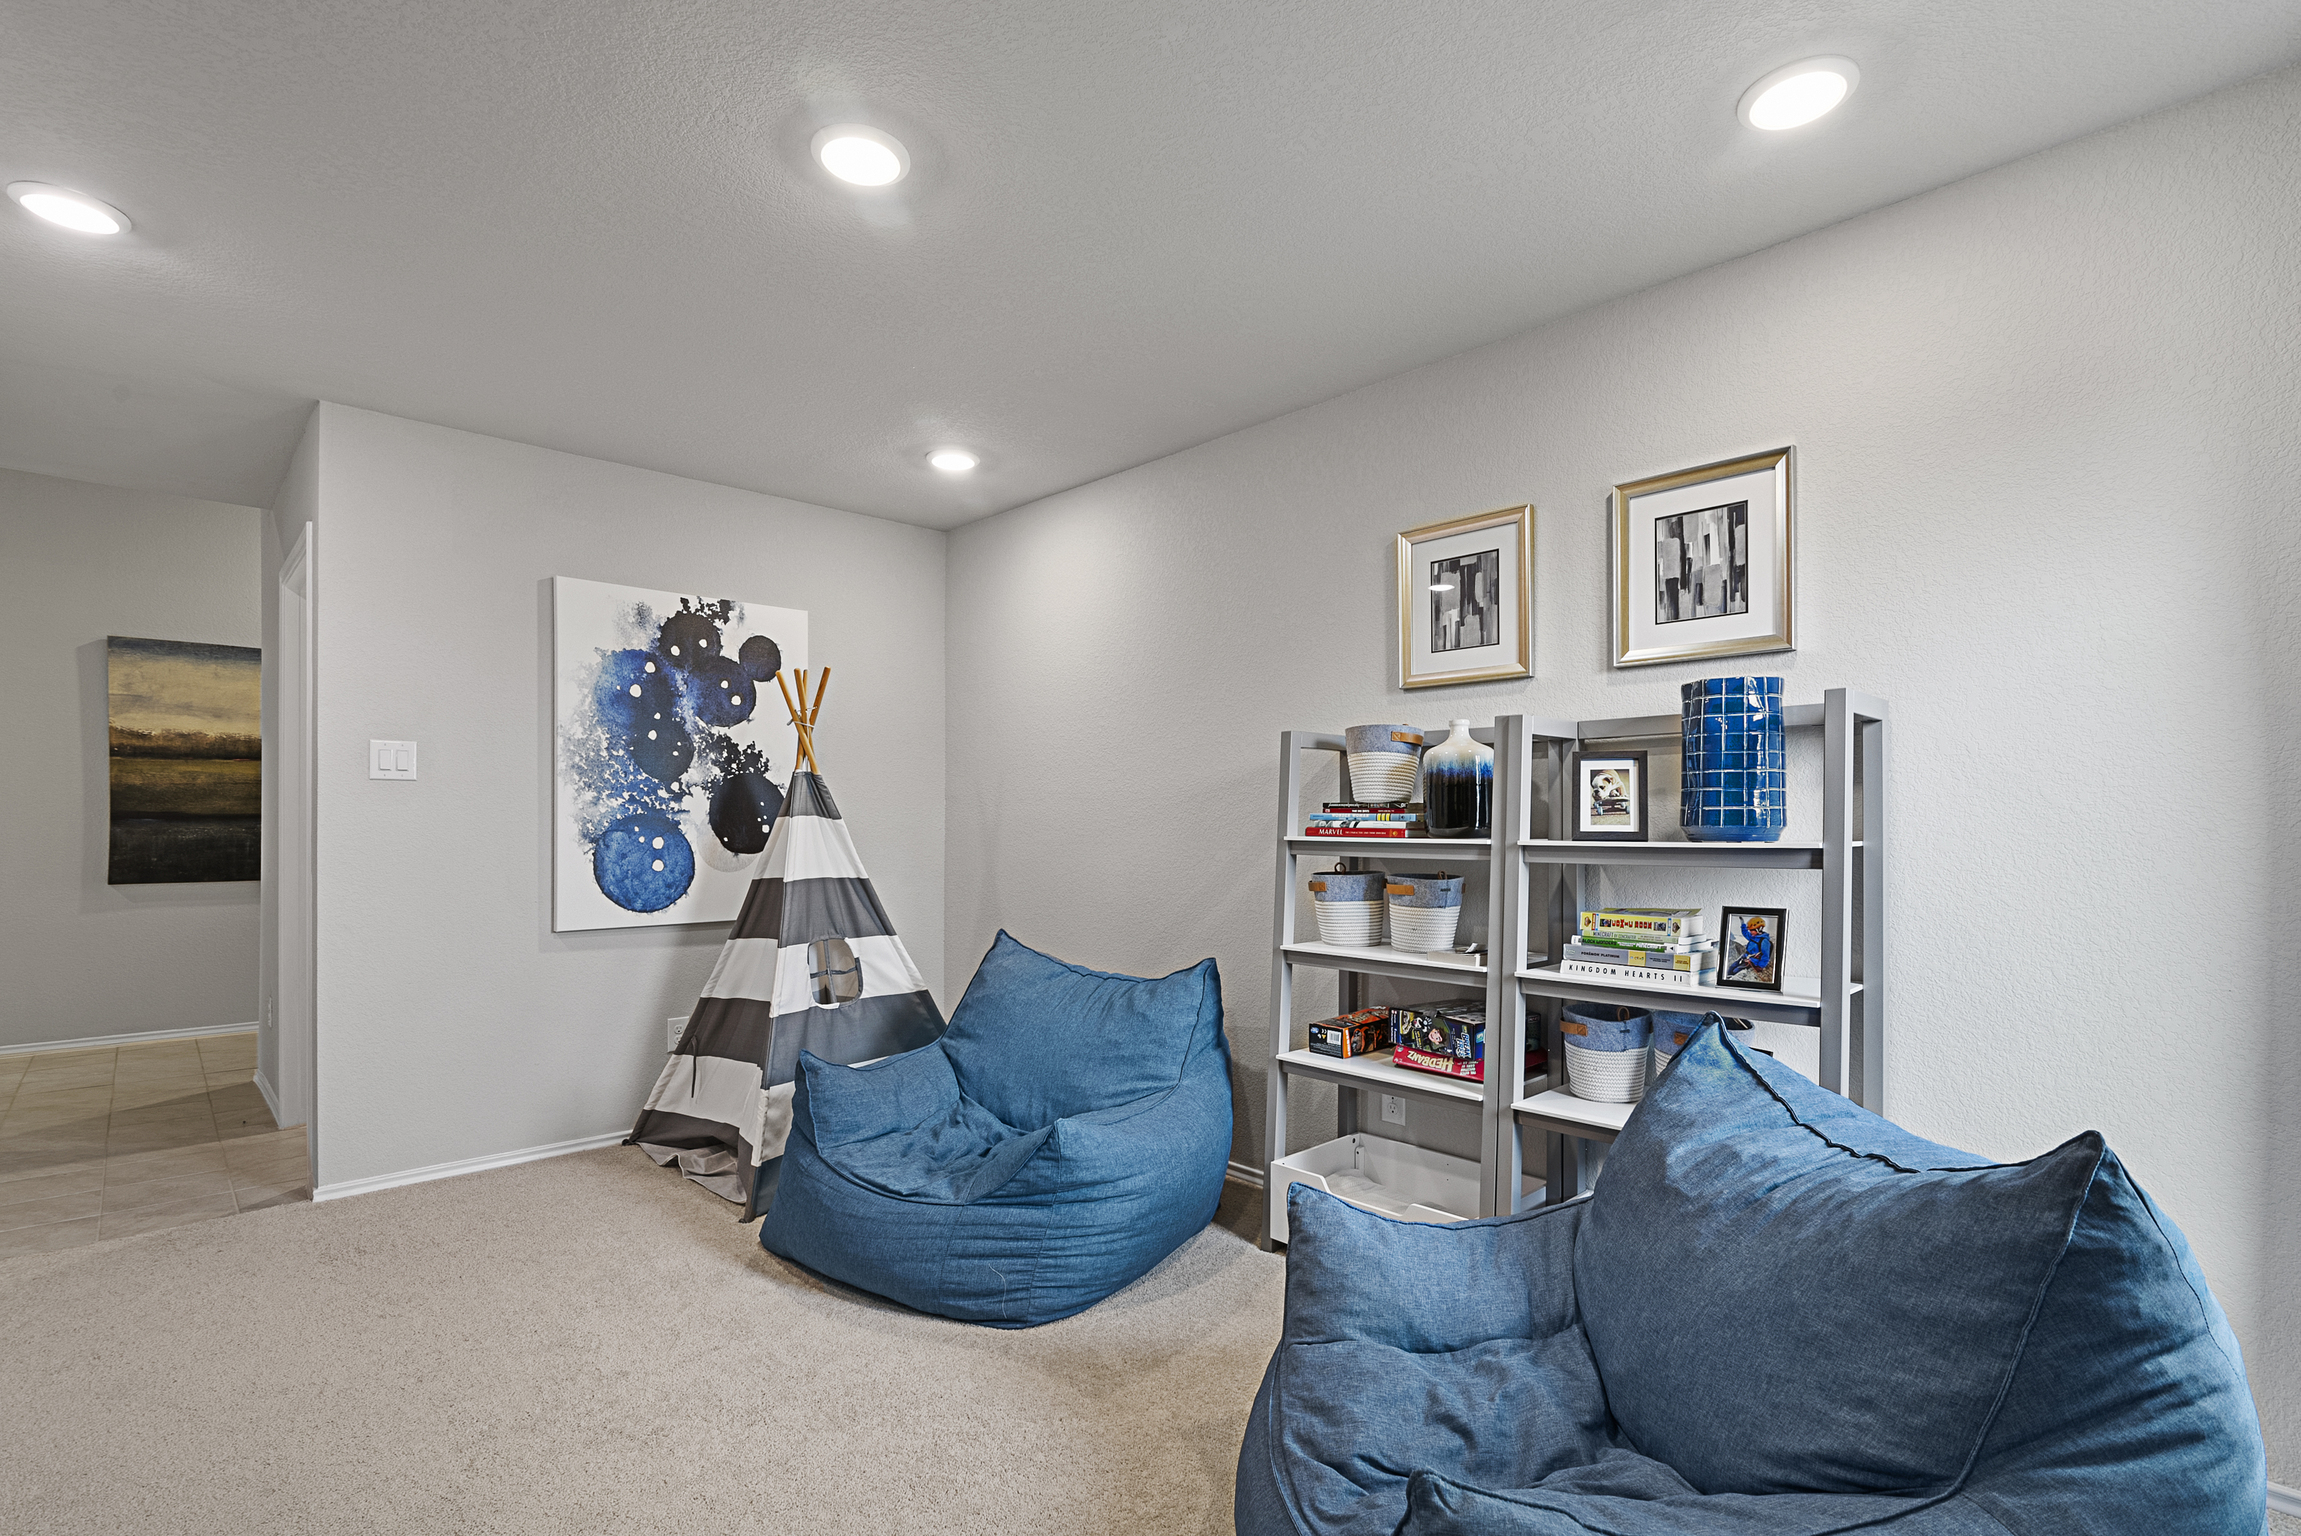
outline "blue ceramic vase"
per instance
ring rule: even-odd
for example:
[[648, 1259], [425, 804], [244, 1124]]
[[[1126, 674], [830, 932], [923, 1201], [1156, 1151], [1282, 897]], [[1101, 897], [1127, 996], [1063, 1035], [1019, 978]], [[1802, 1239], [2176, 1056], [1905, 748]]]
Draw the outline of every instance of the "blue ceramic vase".
[[1451, 720], [1449, 737], [1422, 757], [1422, 778], [1425, 821], [1431, 838], [1490, 837], [1493, 751], [1471, 738], [1469, 720]]
[[1778, 677], [1724, 677], [1690, 682], [1682, 686], [1682, 765], [1681, 824], [1688, 840], [1708, 842], [1770, 842], [1779, 840], [1786, 822], [1786, 764], [1782, 704], [1782, 680]]

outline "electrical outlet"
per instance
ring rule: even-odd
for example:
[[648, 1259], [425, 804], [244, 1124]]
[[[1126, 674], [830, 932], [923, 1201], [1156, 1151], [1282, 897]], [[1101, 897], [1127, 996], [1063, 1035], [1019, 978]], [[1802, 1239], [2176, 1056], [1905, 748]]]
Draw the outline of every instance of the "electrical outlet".
[[1402, 1125], [1406, 1123], [1406, 1099], [1402, 1096], [1383, 1094], [1382, 1099], [1381, 1117], [1384, 1122]]
[[675, 1051], [689, 1021], [689, 1016], [676, 1016], [667, 1018], [666, 1023], [667, 1032], [666, 1051]]

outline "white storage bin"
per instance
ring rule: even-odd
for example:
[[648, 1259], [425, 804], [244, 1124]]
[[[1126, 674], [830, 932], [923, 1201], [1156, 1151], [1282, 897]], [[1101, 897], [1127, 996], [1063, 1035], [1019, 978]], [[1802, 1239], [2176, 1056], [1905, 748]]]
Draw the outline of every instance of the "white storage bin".
[[1349, 1135], [1297, 1152], [1273, 1162], [1270, 1172], [1274, 1241], [1288, 1241], [1285, 1203], [1288, 1186], [1298, 1182], [1312, 1185], [1364, 1210], [1399, 1219], [1430, 1223], [1446, 1223], [1474, 1219], [1478, 1208], [1479, 1165], [1475, 1162], [1378, 1136]]

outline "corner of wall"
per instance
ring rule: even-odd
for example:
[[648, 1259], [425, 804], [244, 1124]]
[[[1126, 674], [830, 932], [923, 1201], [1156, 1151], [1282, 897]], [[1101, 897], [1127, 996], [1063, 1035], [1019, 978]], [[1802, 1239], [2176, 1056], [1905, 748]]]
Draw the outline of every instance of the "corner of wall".
[[276, 989], [279, 966], [278, 849], [277, 844], [278, 784], [276, 780], [278, 713], [276, 658], [279, 639], [279, 584], [285, 562], [303, 525], [317, 519], [320, 423], [325, 405], [316, 405], [307, 417], [297, 448], [262, 520], [262, 555], [259, 598], [263, 653], [261, 729], [265, 747], [261, 808], [262, 822], [258, 976], [259, 1080], [276, 1090], [279, 1074]]

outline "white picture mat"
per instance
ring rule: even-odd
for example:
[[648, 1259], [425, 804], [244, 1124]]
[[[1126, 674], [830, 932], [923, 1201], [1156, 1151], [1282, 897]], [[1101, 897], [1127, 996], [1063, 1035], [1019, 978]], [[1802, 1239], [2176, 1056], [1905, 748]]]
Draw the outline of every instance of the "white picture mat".
[[[678, 611], [682, 598], [717, 601], [703, 594], [670, 592], [564, 577], [553, 577], [554, 768], [553, 779], [553, 932], [730, 921], [740, 909], [759, 855], [733, 855], [712, 836], [708, 822], [709, 794], [689, 782], [679, 812], [696, 853], [694, 881], [679, 899], [657, 913], [627, 910], [602, 894], [594, 877], [591, 855], [580, 834], [579, 787], [569, 769], [567, 745], [569, 731], [581, 728], [602, 653], [627, 647], [644, 648], [648, 641], [631, 626], [632, 608], [644, 604], [657, 620]], [[766, 633], [778, 642], [784, 670], [807, 667], [807, 612], [740, 601], [724, 631], [730, 656], [749, 635]], [[770, 679], [749, 720], [724, 731], [736, 741], [757, 744], [770, 758], [778, 788], [787, 783], [793, 760], [793, 734], [782, 698]]]
[[[1454, 673], [1486, 671], [1498, 667], [1515, 667], [1520, 662], [1522, 623], [1519, 575], [1525, 568], [1526, 553], [1521, 547], [1522, 524], [1515, 519], [1489, 527], [1417, 541], [1409, 546], [1409, 568], [1405, 596], [1412, 605], [1407, 629], [1408, 676], [1418, 683]], [[1474, 555], [1491, 549], [1500, 552], [1500, 619], [1496, 643], [1444, 651], [1432, 648], [1432, 567], [1435, 562]]]
[[[1577, 831], [1634, 831], [1638, 824], [1638, 810], [1645, 797], [1644, 766], [1635, 760], [1585, 759], [1577, 764], [1575, 779]], [[1596, 775], [1602, 772], [1616, 773], [1627, 787], [1627, 810], [1622, 819], [1601, 824], [1596, 819], [1593, 786]]]
[[[1774, 467], [1630, 497], [1624, 513], [1628, 530], [1624, 546], [1627, 581], [1628, 651], [1634, 656], [1651, 650], [1764, 638], [1782, 633], [1786, 616], [1781, 588], [1781, 468]], [[1749, 605], [1747, 612], [1659, 624], [1655, 618], [1655, 522], [1661, 518], [1739, 502], [1748, 501]]]

